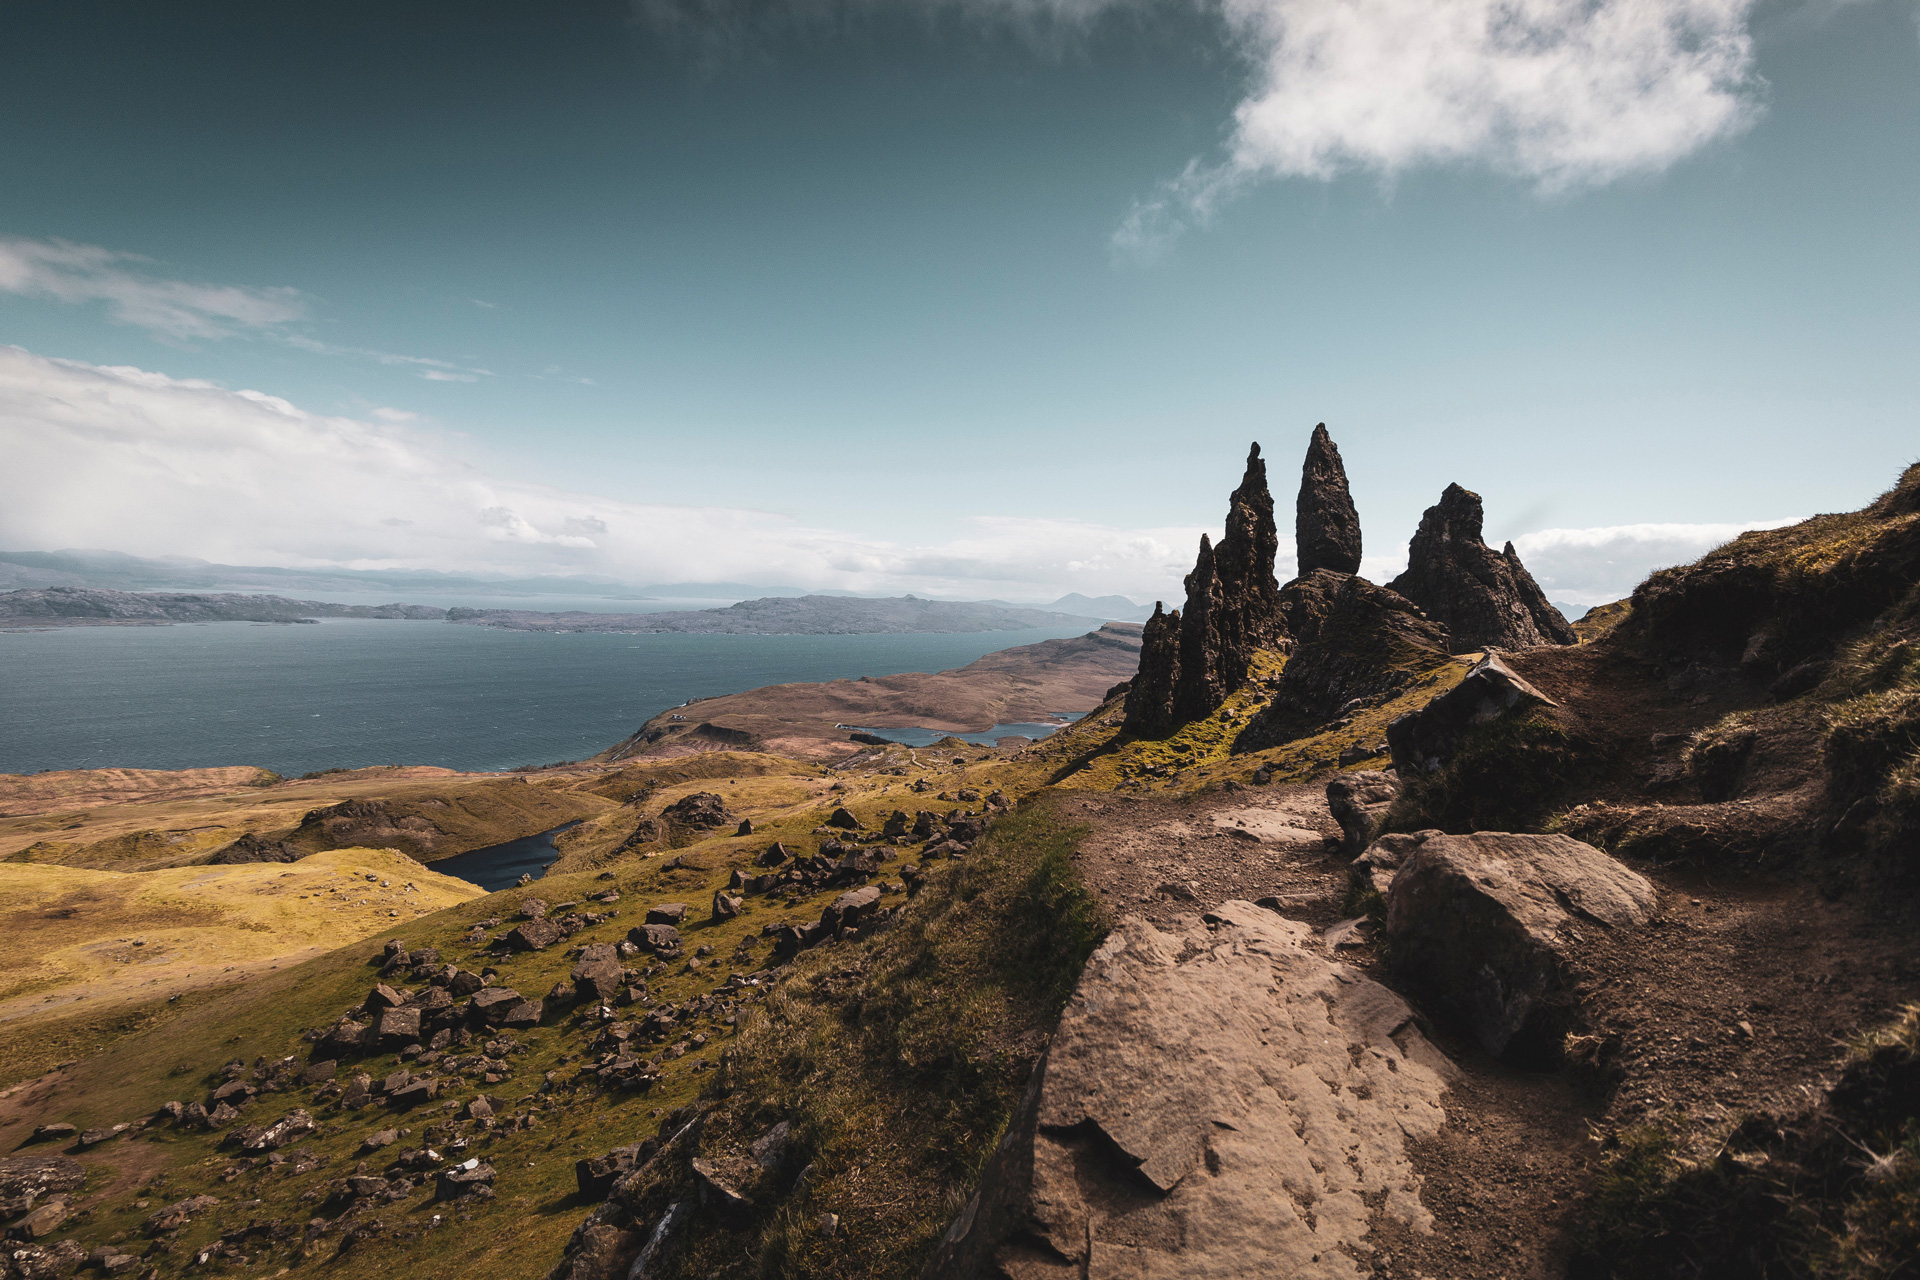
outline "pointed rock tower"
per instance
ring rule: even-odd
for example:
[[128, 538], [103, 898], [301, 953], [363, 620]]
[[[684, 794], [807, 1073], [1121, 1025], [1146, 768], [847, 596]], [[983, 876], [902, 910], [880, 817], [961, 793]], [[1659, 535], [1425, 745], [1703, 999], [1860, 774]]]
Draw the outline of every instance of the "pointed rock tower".
[[1480, 495], [1450, 483], [1437, 504], [1427, 509], [1409, 546], [1409, 568], [1389, 585], [1449, 630], [1456, 650], [1493, 648], [1514, 649], [1548, 644], [1571, 645], [1578, 640], [1567, 620], [1550, 604], [1509, 543], [1497, 553], [1482, 540], [1483, 510]]
[[1126, 731], [1146, 735], [1163, 734], [1181, 723], [1209, 715], [1247, 679], [1254, 651], [1285, 641], [1278, 584], [1274, 576], [1278, 537], [1264, 463], [1257, 443], [1252, 446], [1242, 484], [1232, 493], [1223, 536], [1217, 546], [1203, 535], [1194, 569], [1185, 579], [1187, 596], [1183, 609], [1165, 614], [1159, 605], [1143, 636], [1141, 665], [1127, 700]]
[[1296, 506], [1297, 575], [1303, 578], [1322, 568], [1349, 575], [1359, 573], [1362, 547], [1361, 529], [1339, 451], [1323, 422], [1314, 428], [1305, 459]]

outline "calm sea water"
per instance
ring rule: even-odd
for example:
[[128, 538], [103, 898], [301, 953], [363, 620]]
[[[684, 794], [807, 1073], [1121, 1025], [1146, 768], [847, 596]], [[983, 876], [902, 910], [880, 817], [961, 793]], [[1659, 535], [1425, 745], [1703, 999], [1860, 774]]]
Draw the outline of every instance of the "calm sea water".
[[109, 767], [183, 768], [252, 763], [290, 776], [324, 768], [403, 763], [486, 771], [584, 757], [616, 743], [653, 715], [685, 700], [778, 683], [951, 669], [998, 649], [1083, 633], [1086, 629], [919, 635], [749, 636], [538, 634], [429, 622], [339, 619], [304, 625], [208, 624], [145, 628], [86, 628], [0, 633], [0, 772]]

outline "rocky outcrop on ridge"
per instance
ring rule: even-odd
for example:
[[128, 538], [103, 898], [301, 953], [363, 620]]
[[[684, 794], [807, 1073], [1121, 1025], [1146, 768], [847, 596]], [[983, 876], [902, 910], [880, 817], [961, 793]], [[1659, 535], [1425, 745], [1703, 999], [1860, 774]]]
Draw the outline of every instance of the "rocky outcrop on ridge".
[[[1162, 734], [1185, 722], [1209, 715], [1246, 681], [1254, 652], [1286, 643], [1286, 631], [1274, 569], [1279, 542], [1264, 463], [1257, 442], [1251, 448], [1243, 481], [1231, 496], [1224, 533], [1217, 547], [1203, 534], [1194, 570], [1185, 578], [1185, 608], [1167, 614], [1159, 603], [1143, 637], [1142, 663], [1127, 705], [1126, 730], [1139, 735]], [[1177, 627], [1177, 644], [1169, 642]]]
[[1520, 561], [1510, 541], [1501, 552], [1495, 552], [1482, 540], [1483, 512], [1481, 496], [1456, 484], [1449, 484], [1438, 503], [1427, 509], [1409, 546], [1409, 568], [1388, 585], [1447, 628], [1459, 649], [1524, 648], [1545, 644], [1571, 645], [1578, 641], [1573, 629], [1552, 605]]
[[1650, 882], [1598, 849], [1567, 836], [1488, 833], [1449, 835], [1426, 831], [1395, 873], [1386, 896], [1387, 932], [1396, 977], [1454, 1012], [1489, 1053], [1531, 1063], [1554, 1060], [1576, 1016], [1576, 959], [1583, 947], [1582, 930], [1618, 930], [1645, 924], [1657, 901]]
[[923, 1274], [929, 1280], [959, 1280], [980, 1275], [1235, 1278], [1257, 1275], [1359, 1278], [1367, 1234], [1381, 1221], [1423, 1233], [1432, 1226], [1406, 1147], [1409, 1139], [1432, 1136], [1446, 1119], [1440, 1101], [1454, 1068], [1422, 1035], [1400, 997], [1325, 955], [1311, 929], [1243, 901], [1229, 901], [1175, 935], [1135, 918], [1124, 919], [1088, 964], [1022, 1108], [982, 1181]]
[[[1341, 578], [1322, 569], [1314, 579], [1339, 581], [1311, 638], [1296, 645], [1271, 699], [1235, 741], [1235, 751], [1261, 750], [1313, 731], [1361, 706], [1391, 696], [1412, 682], [1420, 671], [1447, 660], [1447, 633], [1404, 597], [1358, 577]], [[1288, 592], [1294, 599], [1304, 599], [1289, 586]]]
[[1359, 573], [1362, 547], [1361, 529], [1338, 448], [1322, 423], [1314, 429], [1305, 459], [1296, 509], [1297, 574], [1303, 577], [1321, 568], [1350, 575]]
[[1508, 717], [1522, 716], [1558, 705], [1495, 656], [1488, 655], [1475, 664], [1461, 683], [1418, 710], [1396, 718], [1387, 727], [1387, 740], [1397, 774], [1403, 779], [1438, 770], [1472, 729]]

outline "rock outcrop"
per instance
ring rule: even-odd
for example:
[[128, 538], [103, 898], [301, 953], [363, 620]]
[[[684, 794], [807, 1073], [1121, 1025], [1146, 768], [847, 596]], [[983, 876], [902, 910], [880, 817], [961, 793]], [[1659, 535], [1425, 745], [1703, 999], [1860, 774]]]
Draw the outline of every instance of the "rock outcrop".
[[1314, 732], [1360, 706], [1390, 697], [1412, 682], [1420, 672], [1447, 661], [1448, 634], [1397, 593], [1356, 577], [1343, 577], [1324, 570], [1286, 589], [1289, 602], [1326, 610], [1312, 619], [1312, 638], [1297, 643], [1271, 699], [1235, 741], [1235, 751], [1259, 750]]
[[1387, 935], [1396, 977], [1455, 1013], [1488, 1052], [1527, 1064], [1554, 1060], [1576, 1016], [1577, 959], [1583, 930], [1627, 929], [1645, 923], [1656, 905], [1652, 885], [1601, 850], [1567, 836], [1490, 833], [1456, 835], [1424, 832], [1393, 876], [1387, 895]]
[[1550, 603], [1520, 561], [1510, 542], [1497, 553], [1482, 540], [1483, 512], [1481, 496], [1456, 484], [1449, 484], [1436, 505], [1427, 509], [1409, 546], [1409, 567], [1389, 587], [1412, 601], [1448, 630], [1459, 649], [1523, 648], [1546, 644], [1571, 645], [1578, 641], [1572, 627]]
[[1186, 600], [1183, 609], [1167, 614], [1159, 603], [1143, 637], [1141, 664], [1128, 696], [1126, 724], [1129, 732], [1155, 735], [1211, 713], [1246, 681], [1255, 651], [1285, 643], [1286, 633], [1274, 571], [1279, 539], [1264, 465], [1257, 442], [1252, 446], [1241, 485], [1232, 493], [1223, 536], [1217, 546], [1203, 534], [1194, 570], [1185, 578]]
[[1351, 575], [1359, 572], [1362, 548], [1361, 529], [1338, 448], [1322, 423], [1314, 429], [1305, 459], [1296, 508], [1297, 575], [1304, 576], [1320, 569]]
[[1499, 719], [1558, 706], [1494, 655], [1488, 655], [1475, 664], [1460, 684], [1418, 710], [1394, 719], [1387, 727], [1387, 739], [1395, 770], [1403, 780], [1440, 769], [1471, 730]]
[[984, 1275], [1229, 1278], [1263, 1275], [1358, 1279], [1368, 1231], [1382, 1221], [1421, 1233], [1431, 1227], [1405, 1143], [1437, 1132], [1445, 1117], [1439, 1102], [1453, 1067], [1420, 1035], [1409, 1007], [1394, 994], [1327, 956], [1309, 928], [1238, 900], [1224, 904], [1181, 934], [1164, 934], [1139, 919], [1124, 919], [1089, 962], [1018, 1115], [976, 1194], [953, 1225], [923, 1275], [934, 1280]]

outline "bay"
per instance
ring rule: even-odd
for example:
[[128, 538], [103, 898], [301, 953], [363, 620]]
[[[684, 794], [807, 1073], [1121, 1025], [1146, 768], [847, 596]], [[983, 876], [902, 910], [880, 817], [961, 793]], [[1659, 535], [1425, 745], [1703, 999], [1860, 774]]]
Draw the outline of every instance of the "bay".
[[513, 632], [428, 621], [326, 619], [317, 624], [273, 625], [238, 623], [0, 632], [0, 772], [115, 767], [175, 769], [250, 763], [289, 776], [326, 768], [413, 763], [480, 771], [588, 757], [616, 743], [654, 715], [686, 700], [781, 683], [952, 669], [999, 649], [1085, 633], [1086, 627], [954, 634], [874, 635], [628, 635]]

